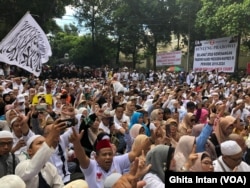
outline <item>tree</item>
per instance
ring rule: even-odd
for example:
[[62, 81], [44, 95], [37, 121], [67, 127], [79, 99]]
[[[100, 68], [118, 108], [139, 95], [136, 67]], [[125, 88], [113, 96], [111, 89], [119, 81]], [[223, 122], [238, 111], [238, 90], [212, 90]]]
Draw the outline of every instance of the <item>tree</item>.
[[143, 23], [146, 33], [144, 37], [144, 42], [147, 47], [148, 51], [152, 53], [153, 59], [153, 65], [154, 71], [156, 68], [156, 61], [157, 47], [159, 43], [165, 43], [167, 44], [171, 42], [171, 33], [173, 29], [171, 24], [172, 24], [174, 16], [175, 16], [176, 2], [175, 0], [167, 0], [169, 1], [163, 0], [156, 1], [148, 0], [141, 0], [140, 4], [138, 1], [137, 5], [139, 9], [139, 14], [138, 14], [143, 22]]
[[78, 34], [78, 29], [75, 25], [71, 24], [67, 25], [64, 25], [64, 32], [68, 34], [69, 35], [73, 35], [77, 36]]
[[143, 38], [144, 33], [142, 23], [140, 19], [137, 15], [135, 11], [130, 7], [128, 2], [126, 1], [120, 1], [114, 9], [111, 18], [110, 26], [113, 30], [113, 32], [109, 32], [113, 35], [112, 37], [115, 41], [117, 45], [117, 49], [116, 62], [118, 65], [119, 61], [120, 52], [122, 52], [127, 58], [132, 56], [133, 69], [134, 67], [135, 69], [135, 65], [138, 61], [138, 52], [141, 47], [141, 42]]
[[218, 1], [206, 0], [202, 0], [202, 7], [198, 14], [196, 25], [197, 28], [202, 28], [206, 34], [207, 38], [215, 38], [229, 36], [238, 36], [238, 41], [237, 58], [235, 67], [237, 73], [238, 67], [238, 61], [240, 49], [240, 44], [241, 38], [243, 34], [249, 33], [250, 29], [250, 0], [232, 0], [226, 1], [222, 0]]
[[0, 0], [0, 39], [4, 37], [16, 24], [24, 15], [29, 10], [31, 14], [45, 32], [46, 34], [50, 31], [58, 31], [58, 27], [53, 19], [55, 17], [62, 17], [65, 13], [65, 6], [71, 4], [73, 0], [59, 0], [61, 1], [53, 0], [29, 0], [27, 3], [27, 0]]

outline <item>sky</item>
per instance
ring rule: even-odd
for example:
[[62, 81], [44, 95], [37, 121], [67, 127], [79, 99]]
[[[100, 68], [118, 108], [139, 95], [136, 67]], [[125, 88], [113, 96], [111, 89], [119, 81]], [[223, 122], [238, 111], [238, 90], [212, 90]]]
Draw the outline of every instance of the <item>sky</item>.
[[[77, 26], [77, 21], [74, 17], [73, 14], [74, 16], [74, 10], [72, 6], [66, 6], [65, 8], [66, 12], [64, 16], [61, 18], [55, 18], [56, 22], [59, 26], [63, 28], [65, 24], [69, 25], [70, 23], [76, 26]], [[84, 29], [82, 28], [80, 28], [80, 34], [83, 34], [84, 33]]]

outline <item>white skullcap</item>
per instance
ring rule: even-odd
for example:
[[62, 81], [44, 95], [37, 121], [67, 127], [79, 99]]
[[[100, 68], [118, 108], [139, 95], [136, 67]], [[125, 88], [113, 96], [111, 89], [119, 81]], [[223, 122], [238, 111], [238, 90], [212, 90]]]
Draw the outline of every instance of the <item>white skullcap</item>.
[[220, 94], [218, 92], [214, 92], [210, 94], [213, 96], [218, 95]]
[[89, 188], [88, 184], [85, 180], [79, 179], [77, 180], [71, 181], [71, 182], [64, 186], [64, 188]]
[[31, 144], [32, 144], [35, 139], [43, 135], [34, 135], [28, 139], [27, 144], [27, 149], [29, 149]]
[[85, 111], [87, 111], [87, 108], [83, 107], [82, 107], [78, 109], [77, 114], [81, 114]]
[[224, 155], [228, 156], [235, 155], [241, 152], [242, 151], [241, 147], [236, 143], [238, 142], [231, 140], [227, 140], [229, 141], [225, 141], [221, 143], [221, 153]]
[[5, 130], [1, 130], [3, 131], [0, 131], [0, 138], [13, 138], [13, 134], [9, 131]]
[[13, 174], [8, 174], [10, 175], [6, 175], [1, 178], [0, 179], [0, 183], [1, 187], [8, 188], [17, 188], [15, 187], [22, 188], [26, 188], [26, 185], [24, 181], [18, 176]]
[[236, 104], [240, 104], [243, 103], [243, 99], [238, 99], [236, 102]]
[[220, 100], [216, 102], [215, 105], [216, 107], [216, 105], [220, 105], [224, 103]]
[[18, 120], [18, 116], [16, 117], [15, 117], [11, 120], [10, 125], [11, 127], [13, 123], [17, 120]]
[[19, 94], [16, 98], [18, 103], [25, 102], [25, 99], [23, 94]]
[[107, 177], [104, 182], [104, 188], [112, 188], [112, 187], [118, 180], [122, 175], [119, 173], [113, 173], [108, 176]]

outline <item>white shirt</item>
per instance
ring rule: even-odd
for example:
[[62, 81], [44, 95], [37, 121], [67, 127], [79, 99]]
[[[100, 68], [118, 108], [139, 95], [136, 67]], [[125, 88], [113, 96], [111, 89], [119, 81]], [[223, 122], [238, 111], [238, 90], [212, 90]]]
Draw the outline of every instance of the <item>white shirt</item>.
[[[57, 169], [58, 173], [61, 177], [64, 183], [70, 181], [70, 174], [71, 174], [68, 169], [67, 156], [67, 151], [70, 143], [68, 137], [72, 134], [72, 130], [70, 127], [65, 133], [60, 136], [60, 140], [59, 143], [62, 148], [63, 152], [63, 156], [64, 156], [65, 160], [64, 162], [62, 161], [59, 149], [59, 146], [56, 147], [55, 151], [51, 156], [49, 160], [52, 164], [54, 164]], [[64, 165], [64, 167], [66, 174], [63, 173], [63, 163]]]
[[157, 175], [152, 173], [147, 173], [143, 178], [143, 179], [146, 183], [146, 185], [142, 188], [165, 188], [165, 185]]
[[236, 108], [233, 108], [230, 115], [236, 118], [238, 117], [244, 121], [246, 120], [249, 113], [249, 111], [245, 108], [242, 109], [242, 112], [239, 108], [236, 112], [235, 109]]
[[120, 91], [124, 91], [124, 86], [118, 81], [116, 81], [112, 83], [115, 93], [118, 93]]
[[50, 148], [45, 141], [36, 153], [31, 159], [28, 159], [23, 161], [18, 164], [15, 170], [15, 174], [22, 178], [26, 184], [26, 188], [37, 188], [38, 186], [39, 176], [38, 178], [38, 174], [40, 171], [43, 177], [50, 186], [51, 187], [56, 188], [60, 188], [64, 187], [64, 185], [60, 176], [59, 176], [57, 171], [54, 165], [49, 162], [47, 162], [49, 159], [54, 150], [53, 148]]
[[116, 116], [117, 115], [114, 115], [114, 119], [115, 129], [120, 130], [118, 129], [122, 128], [122, 125], [121, 124], [126, 121], [129, 126], [130, 120], [130, 118], [124, 114], [123, 114], [122, 118], [118, 120]]
[[128, 154], [127, 153], [122, 155], [116, 156], [113, 159], [113, 161], [109, 171], [108, 172], [103, 170], [99, 165], [96, 160], [90, 159], [90, 163], [88, 167], [88, 168], [85, 169], [81, 168], [81, 169], [85, 176], [85, 180], [86, 180], [90, 188], [103, 188], [104, 186], [104, 182], [107, 176], [111, 175], [110, 174], [115, 172], [120, 173], [122, 174], [123, 170], [129, 168], [130, 168], [131, 163], [129, 159]]
[[105, 126], [102, 121], [101, 121], [99, 125], [99, 129], [102, 129], [105, 133], [110, 134], [110, 130], [109, 127]]
[[[219, 157], [219, 158], [213, 161], [214, 171], [214, 172], [231, 172], [234, 170], [232, 170], [226, 165], [222, 159], [222, 156]], [[245, 162], [243, 161], [237, 166], [237, 170], [234, 172], [250, 172], [250, 166]], [[223, 169], [224, 166], [225, 171]], [[220, 164], [219, 162], [220, 160]]]
[[[13, 136], [13, 144], [12, 148], [14, 148], [17, 144], [19, 141], [23, 139], [25, 142], [26, 143], [30, 137], [33, 137], [31, 136], [35, 135], [33, 131], [29, 130], [28, 134], [26, 135], [28, 136], [23, 136], [19, 138], [16, 136], [14, 132], [12, 132]], [[27, 153], [27, 147], [26, 145], [20, 148], [16, 151], [13, 153], [19, 157], [20, 161], [24, 160], [26, 158], [23, 158]], [[23, 155], [24, 153], [24, 156]]]

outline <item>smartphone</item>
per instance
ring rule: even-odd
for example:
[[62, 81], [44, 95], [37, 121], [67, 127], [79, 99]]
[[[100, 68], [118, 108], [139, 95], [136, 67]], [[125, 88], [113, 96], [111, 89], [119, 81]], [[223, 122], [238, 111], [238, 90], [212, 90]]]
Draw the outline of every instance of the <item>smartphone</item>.
[[39, 104], [38, 103], [35, 107], [36, 110], [39, 111], [46, 111], [47, 107], [47, 105]]
[[165, 128], [166, 130], [166, 135], [167, 137], [171, 137], [170, 124], [167, 124]]
[[67, 127], [71, 127], [75, 125], [75, 118], [69, 118], [67, 119], [63, 119], [59, 120], [59, 123], [64, 122], [66, 123]]

